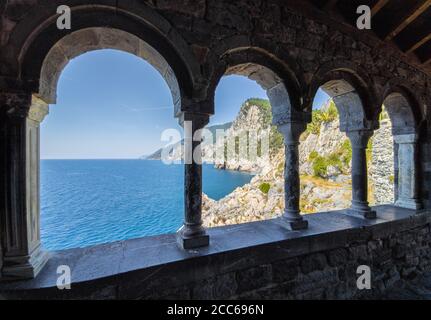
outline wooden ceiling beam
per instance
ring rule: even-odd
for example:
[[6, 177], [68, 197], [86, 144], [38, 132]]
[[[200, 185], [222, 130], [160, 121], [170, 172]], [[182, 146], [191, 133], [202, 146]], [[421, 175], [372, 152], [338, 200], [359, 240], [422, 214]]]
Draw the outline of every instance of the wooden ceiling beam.
[[372, 7], [371, 11], [371, 15], [373, 16], [379, 12], [389, 1], [390, 0], [378, 0], [378, 2]]
[[406, 51], [407, 54], [411, 53], [420, 47], [424, 44], [431, 40], [431, 33], [425, 37], [421, 39], [421, 40], [417, 42], [410, 48]]
[[431, 0], [425, 0], [422, 4], [415, 8], [409, 15], [405, 17], [401, 23], [392, 31], [386, 36], [385, 40], [388, 41], [392, 39], [397, 35], [416, 19], [419, 16], [426, 10], [431, 6]]

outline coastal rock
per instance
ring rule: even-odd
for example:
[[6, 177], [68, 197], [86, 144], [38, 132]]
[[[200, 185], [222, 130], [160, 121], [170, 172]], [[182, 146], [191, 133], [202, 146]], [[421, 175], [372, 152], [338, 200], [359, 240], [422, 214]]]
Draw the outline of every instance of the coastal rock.
[[[310, 132], [304, 133], [300, 147], [301, 196], [300, 203], [302, 214], [330, 211], [348, 208], [351, 204], [351, 189], [350, 162], [340, 158], [348, 155], [350, 143], [344, 133], [340, 132], [338, 118], [328, 122], [322, 122], [318, 134]], [[204, 197], [203, 219], [205, 227], [211, 227], [255, 221], [274, 218], [282, 215], [284, 208], [284, 151], [281, 146], [266, 163], [256, 165], [260, 171], [248, 184], [235, 190], [223, 199], [217, 201]], [[380, 129], [375, 132], [369, 158], [370, 188], [370, 203], [375, 204], [393, 202], [393, 146], [390, 122], [382, 120]], [[327, 165], [324, 177], [316, 177], [311, 159], [312, 152], [322, 158], [334, 158], [335, 163], [344, 161], [343, 165]], [[230, 163], [216, 164], [218, 168], [240, 170], [244, 169], [249, 170], [254, 167], [238, 161]], [[232, 132], [238, 132], [241, 128], [237, 121], [232, 127]], [[257, 119], [254, 111], [252, 118]], [[246, 118], [245, 123], [252, 124]]]

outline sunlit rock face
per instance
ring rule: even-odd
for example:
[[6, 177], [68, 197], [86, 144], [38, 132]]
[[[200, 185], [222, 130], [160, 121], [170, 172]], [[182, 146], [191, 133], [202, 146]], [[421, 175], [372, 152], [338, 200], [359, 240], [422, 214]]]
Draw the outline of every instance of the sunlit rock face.
[[379, 204], [394, 203], [394, 184], [395, 180], [394, 165], [394, 149], [391, 123], [389, 119], [381, 121], [379, 129], [375, 131], [372, 140], [372, 156], [369, 171], [371, 186], [373, 190], [374, 199], [372, 203]]
[[[301, 138], [300, 151], [301, 197], [301, 213], [311, 213], [323, 211], [331, 211], [350, 207], [351, 201], [351, 176], [350, 143], [345, 133], [340, 131], [339, 118], [335, 117], [327, 117], [328, 121], [317, 122], [319, 126], [318, 130], [308, 129]], [[266, 162], [248, 163], [247, 167], [243, 166], [240, 160], [231, 160], [227, 166], [215, 165], [220, 168], [234, 170], [239, 170], [251, 168], [258, 168], [257, 174], [249, 184], [239, 188], [223, 199], [215, 201], [204, 195], [203, 208], [203, 215], [204, 223], [209, 227], [249, 222], [268, 219], [280, 216], [284, 209], [284, 155], [283, 148], [279, 146], [278, 150], [272, 150], [273, 156]], [[375, 204], [394, 203], [394, 162], [392, 128], [390, 119], [382, 120], [380, 129], [376, 131], [369, 145], [368, 155], [370, 183], [370, 203]], [[262, 117], [257, 106], [252, 106], [247, 113], [240, 113], [228, 134], [237, 134], [246, 129], [260, 128], [259, 121]], [[316, 160], [318, 156], [324, 165], [324, 172], [315, 170], [320, 170]], [[328, 113], [329, 103], [320, 110]]]

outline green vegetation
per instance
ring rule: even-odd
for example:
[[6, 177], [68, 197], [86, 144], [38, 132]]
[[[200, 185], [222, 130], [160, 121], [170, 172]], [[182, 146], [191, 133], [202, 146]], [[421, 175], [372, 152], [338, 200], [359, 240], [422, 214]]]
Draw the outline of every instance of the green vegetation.
[[309, 155], [309, 161], [312, 162], [316, 159], [319, 155], [317, 151], [312, 151]]
[[315, 177], [319, 177], [324, 178], [327, 174], [327, 169], [329, 165], [327, 158], [320, 156], [318, 156], [314, 159], [313, 164], [313, 174]]
[[250, 106], [257, 106], [260, 108], [262, 116], [262, 123], [261, 123], [264, 128], [269, 126], [272, 122], [272, 117], [271, 106], [269, 100], [265, 99], [255, 98], [250, 98], [245, 101], [242, 106], [240, 112], [244, 114], [247, 114], [249, 110]]
[[320, 132], [320, 130], [322, 123], [328, 123], [334, 121], [338, 116], [338, 111], [334, 102], [331, 99], [329, 106], [324, 110], [313, 110], [312, 115], [312, 122], [308, 125], [307, 129], [307, 133], [310, 134], [314, 134], [318, 135]]
[[324, 178], [327, 176], [327, 170], [329, 166], [337, 168], [340, 172], [347, 173], [350, 163], [352, 156], [352, 151], [350, 142], [347, 138], [341, 145], [339, 149], [335, 152], [327, 156], [321, 156], [315, 151], [311, 152], [309, 156], [309, 161], [312, 162], [313, 174], [315, 177], [319, 177]]
[[372, 152], [373, 142], [373, 138], [369, 138], [371, 139], [368, 141], [366, 152], [366, 158], [367, 164], [370, 164], [372, 161]]
[[271, 189], [271, 185], [268, 183], [262, 183], [259, 187], [260, 191], [265, 194], [268, 194], [270, 189]]
[[281, 149], [284, 145], [284, 138], [282, 134], [278, 131], [276, 126], [272, 126], [271, 128], [270, 135], [270, 149], [271, 155], [273, 155], [277, 153], [277, 151]]
[[349, 139], [346, 139], [340, 147], [341, 148], [337, 151], [340, 153], [341, 159], [346, 167], [349, 166], [352, 158], [352, 151], [351, 144]]

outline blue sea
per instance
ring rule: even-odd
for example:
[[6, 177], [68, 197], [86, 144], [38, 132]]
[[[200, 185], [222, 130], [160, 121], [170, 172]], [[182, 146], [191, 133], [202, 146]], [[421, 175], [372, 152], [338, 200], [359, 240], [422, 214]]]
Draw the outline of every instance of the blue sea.
[[[49, 250], [57, 250], [82, 247], [121, 240], [175, 232], [182, 225], [184, 212], [183, 197], [184, 166], [180, 165], [166, 165], [159, 161], [133, 160], [41, 160], [41, 235], [43, 247]], [[218, 200], [232, 192], [236, 188], [250, 182], [252, 175], [235, 171], [217, 170], [211, 165], [205, 164], [203, 170], [204, 181], [203, 190], [209, 197]]]

